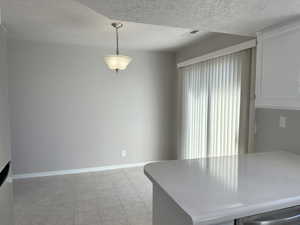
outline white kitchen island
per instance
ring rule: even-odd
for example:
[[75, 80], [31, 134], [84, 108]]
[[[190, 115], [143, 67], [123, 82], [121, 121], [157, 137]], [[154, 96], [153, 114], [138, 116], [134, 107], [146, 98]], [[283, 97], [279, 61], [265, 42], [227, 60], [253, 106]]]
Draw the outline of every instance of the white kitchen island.
[[295, 154], [283, 151], [278, 152], [258, 153], [235, 156], [208, 158], [189, 160], [178, 160], [152, 163], [145, 166], [144, 171], [153, 184], [153, 225], [200, 225], [223, 224], [233, 224], [235, 219], [239, 218], [298, 205], [300, 205], [300, 155]]

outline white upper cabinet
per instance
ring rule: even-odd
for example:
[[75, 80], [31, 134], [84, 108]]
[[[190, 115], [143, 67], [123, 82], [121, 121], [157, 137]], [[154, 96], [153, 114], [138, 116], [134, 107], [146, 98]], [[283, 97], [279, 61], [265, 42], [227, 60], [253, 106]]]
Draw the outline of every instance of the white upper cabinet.
[[268, 108], [296, 109], [300, 110], [300, 22], [291, 24], [271, 29], [258, 33], [257, 56], [256, 88], [256, 107]]

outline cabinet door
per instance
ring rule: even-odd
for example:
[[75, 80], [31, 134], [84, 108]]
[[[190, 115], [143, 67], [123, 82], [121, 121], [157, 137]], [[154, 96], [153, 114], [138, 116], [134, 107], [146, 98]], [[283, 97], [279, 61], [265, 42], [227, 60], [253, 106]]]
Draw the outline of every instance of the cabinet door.
[[258, 36], [257, 75], [257, 96], [256, 103], [257, 107], [285, 108], [300, 109], [300, 27], [296, 27], [292, 27], [284, 28], [279, 30], [275, 30], [259, 34]]
[[10, 161], [10, 135], [9, 116], [8, 93], [8, 75], [6, 57], [6, 30], [5, 32], [1, 26], [0, 28], [0, 171], [3, 171], [2, 170], [6, 164]]

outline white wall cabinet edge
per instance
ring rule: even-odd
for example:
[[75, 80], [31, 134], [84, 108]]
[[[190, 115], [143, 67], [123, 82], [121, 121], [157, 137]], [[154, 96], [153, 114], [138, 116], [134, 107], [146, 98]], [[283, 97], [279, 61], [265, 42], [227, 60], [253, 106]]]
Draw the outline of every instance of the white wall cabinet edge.
[[257, 54], [256, 77], [256, 108], [265, 108], [288, 109], [300, 110], [300, 21], [267, 29], [257, 33]]

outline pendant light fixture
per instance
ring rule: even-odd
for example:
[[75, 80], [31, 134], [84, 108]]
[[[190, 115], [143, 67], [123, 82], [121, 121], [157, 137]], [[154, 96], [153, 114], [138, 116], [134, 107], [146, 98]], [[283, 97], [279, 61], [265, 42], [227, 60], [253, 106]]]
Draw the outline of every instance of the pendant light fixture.
[[118, 29], [119, 29], [123, 27], [123, 24], [121, 23], [112, 23], [111, 25], [115, 28], [116, 32], [116, 54], [114, 55], [108, 55], [104, 57], [104, 60], [107, 65], [109, 69], [114, 70], [117, 72], [120, 70], [125, 70], [130, 62], [131, 62], [132, 58], [128, 56], [119, 54], [119, 38]]

